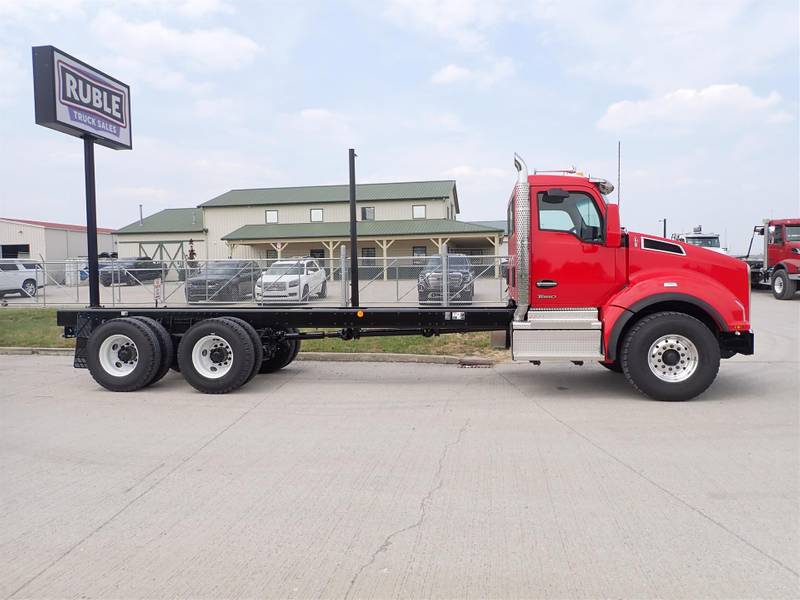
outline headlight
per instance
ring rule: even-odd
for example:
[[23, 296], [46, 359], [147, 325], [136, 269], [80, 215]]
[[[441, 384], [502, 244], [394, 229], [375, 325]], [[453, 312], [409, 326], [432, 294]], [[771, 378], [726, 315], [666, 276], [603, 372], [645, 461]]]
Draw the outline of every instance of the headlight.
[[299, 281], [295, 279], [291, 280], [290, 280], [288, 284], [289, 287], [298, 287], [299, 285]]

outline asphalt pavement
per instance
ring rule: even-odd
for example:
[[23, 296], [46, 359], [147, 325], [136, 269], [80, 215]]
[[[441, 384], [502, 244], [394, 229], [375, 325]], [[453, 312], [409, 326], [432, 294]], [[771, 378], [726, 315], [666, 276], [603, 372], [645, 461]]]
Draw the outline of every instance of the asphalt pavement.
[[800, 596], [798, 366], [800, 299], [784, 303], [758, 292], [753, 297], [757, 355], [724, 361], [716, 384], [700, 398], [687, 403], [661, 403], [641, 397], [618, 375], [596, 366], [504, 364], [489, 368], [418, 364], [296, 362], [277, 374], [259, 377], [237, 393], [224, 396], [199, 395], [174, 372], [150, 389], [128, 394], [106, 393], [66, 357], [0, 356], [0, 594], [4, 597], [382, 598], [386, 597], [667, 598], [796, 598]]

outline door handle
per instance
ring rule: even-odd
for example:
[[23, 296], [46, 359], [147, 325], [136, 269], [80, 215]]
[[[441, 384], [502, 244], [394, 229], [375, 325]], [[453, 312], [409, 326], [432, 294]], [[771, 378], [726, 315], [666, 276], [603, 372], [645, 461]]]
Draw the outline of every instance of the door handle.
[[541, 280], [536, 281], [536, 287], [541, 288], [552, 288], [557, 286], [557, 282], [553, 280], [545, 279]]

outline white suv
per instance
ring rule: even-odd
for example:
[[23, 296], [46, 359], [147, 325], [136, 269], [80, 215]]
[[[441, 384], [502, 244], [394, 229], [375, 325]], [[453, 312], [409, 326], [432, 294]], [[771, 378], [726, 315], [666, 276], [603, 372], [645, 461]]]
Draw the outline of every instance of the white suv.
[[39, 264], [35, 262], [20, 260], [12, 260], [6, 261], [0, 260], [0, 297], [10, 294], [18, 294], [23, 297], [35, 297], [39, 288], [44, 285], [44, 274]]
[[275, 262], [265, 271], [261, 275], [255, 283], [254, 296], [257, 302], [280, 301], [284, 300], [295, 301], [307, 301], [312, 294], [324, 299], [327, 295], [327, 277], [326, 272], [313, 258], [300, 258], [298, 259], [279, 260]]

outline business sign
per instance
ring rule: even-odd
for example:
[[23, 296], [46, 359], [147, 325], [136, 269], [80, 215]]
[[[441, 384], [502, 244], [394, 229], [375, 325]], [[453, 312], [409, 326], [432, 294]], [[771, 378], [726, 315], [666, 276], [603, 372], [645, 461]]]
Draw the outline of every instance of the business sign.
[[35, 123], [78, 137], [91, 136], [96, 143], [115, 149], [128, 149], [132, 147], [129, 86], [70, 56], [52, 46], [33, 47], [33, 60], [35, 111]]

